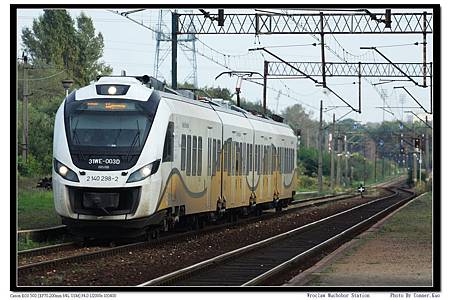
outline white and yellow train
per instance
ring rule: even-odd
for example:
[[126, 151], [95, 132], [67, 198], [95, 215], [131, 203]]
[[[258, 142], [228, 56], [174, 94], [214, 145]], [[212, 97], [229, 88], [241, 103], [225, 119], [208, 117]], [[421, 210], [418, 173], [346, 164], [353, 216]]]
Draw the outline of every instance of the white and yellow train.
[[72, 92], [61, 105], [56, 114], [53, 151], [54, 160], [53, 177], [53, 188], [55, 209], [72, 232], [83, 236], [101, 237], [136, 236], [162, 229], [166, 230], [180, 222], [195, 224], [207, 220], [256, 212], [273, 207], [280, 209], [288, 204], [295, 192], [297, 183], [296, 170], [297, 137], [288, 125], [265, 118], [259, 117], [237, 107], [209, 100], [192, 100], [173, 93], [159, 91], [149, 85], [149, 77], [142, 78], [126, 77], [102, 77], [95, 83]]

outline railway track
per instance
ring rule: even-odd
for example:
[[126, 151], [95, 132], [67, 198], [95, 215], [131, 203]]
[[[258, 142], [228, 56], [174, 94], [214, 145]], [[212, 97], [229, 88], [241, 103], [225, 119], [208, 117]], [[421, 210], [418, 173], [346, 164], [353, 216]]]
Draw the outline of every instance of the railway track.
[[163, 243], [203, 233], [224, 229], [231, 226], [241, 225], [262, 220], [281, 216], [284, 214], [303, 210], [308, 208], [321, 206], [334, 203], [340, 201], [355, 198], [354, 194], [320, 197], [296, 201], [288, 209], [281, 212], [265, 212], [262, 216], [254, 217], [248, 217], [244, 219], [239, 219], [238, 222], [213, 225], [199, 231], [190, 231], [163, 235], [160, 239], [151, 241], [140, 242], [114, 247], [103, 247], [99, 248], [92, 247], [84, 251], [86, 248], [78, 245], [74, 242], [21, 251], [18, 254], [18, 260], [19, 264], [18, 269], [19, 274], [26, 274], [37, 270], [41, 270], [53, 268], [66, 264], [75, 263], [111, 256], [122, 253], [150, 247]]
[[309, 258], [313, 257], [331, 245], [338, 243], [361, 231], [374, 222], [411, 199], [415, 196], [414, 192], [398, 188], [393, 189], [385, 188], [393, 192], [392, 194], [349, 209], [289, 231], [244, 247], [240, 248], [157, 278], [141, 284], [139, 287], [164, 285], [177, 286], [244, 286], [261, 285], [281, 272]]
[[[17, 231], [18, 237], [26, 237], [33, 240], [38, 242], [61, 237], [68, 234], [66, 225], [59, 225], [46, 228], [33, 229], [21, 230]], [[308, 203], [312, 203], [319, 200], [323, 200], [336, 198], [336, 200], [340, 200], [345, 199], [349, 196], [355, 196], [355, 193], [340, 193], [333, 195], [327, 195], [307, 198], [303, 199], [295, 200], [290, 204]], [[394, 184], [405, 179], [396, 179], [383, 183], [374, 185], [373, 187], [381, 187]], [[52, 250], [52, 245], [47, 247], [37, 248], [36, 251], [40, 251], [43, 253], [47, 251]], [[19, 254], [20, 255], [22, 251], [23, 253], [28, 252], [32, 255], [32, 249], [28, 250], [20, 251]], [[54, 249], [57, 250], [58, 245], [55, 245]]]

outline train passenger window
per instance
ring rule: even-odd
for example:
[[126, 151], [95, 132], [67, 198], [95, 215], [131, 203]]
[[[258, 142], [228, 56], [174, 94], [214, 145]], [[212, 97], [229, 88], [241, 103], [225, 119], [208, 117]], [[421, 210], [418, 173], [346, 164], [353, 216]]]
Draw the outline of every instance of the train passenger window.
[[225, 141], [223, 147], [223, 166], [224, 172], [227, 172], [228, 168], [228, 141]]
[[202, 137], [199, 136], [198, 139], [198, 155], [197, 168], [197, 175], [200, 176], [202, 175], [202, 158], [203, 160], [202, 153]]
[[281, 169], [281, 164], [280, 147], [278, 147], [277, 150], [277, 169], [280, 173]]
[[186, 160], [186, 135], [184, 134], [182, 134], [181, 139], [181, 170], [183, 171], [185, 170]]
[[230, 139], [227, 146], [228, 150], [227, 165], [228, 173], [229, 177], [232, 173], [231, 167], [232, 155], [232, 139]]
[[257, 157], [256, 156], [257, 163], [257, 167], [256, 165], [257, 170], [257, 174], [260, 175], [261, 173], [261, 154], [260, 149], [261, 151], [261, 147], [260, 145], [256, 145], [257, 149], [256, 149], [257, 151], [256, 153]]
[[217, 159], [216, 166], [217, 164], [216, 170], [220, 172], [221, 166], [221, 158], [222, 160], [221, 153], [221, 141], [219, 138], [217, 141]]
[[288, 173], [290, 173], [291, 165], [291, 149], [288, 148], [288, 166], [287, 170], [288, 168]]
[[212, 175], [213, 177], [216, 173], [216, 162], [217, 148], [216, 139], [213, 139], [212, 146]]
[[232, 141], [231, 146], [231, 154], [230, 167], [232, 177], [234, 174], [235, 176], [235, 146], [236, 142]]
[[242, 153], [243, 153], [242, 143], [239, 143], [239, 148], [238, 165], [238, 175], [242, 175], [243, 169], [242, 171], [243, 165], [243, 161], [242, 157], [243, 157]]
[[271, 171], [272, 173], [275, 172], [276, 164], [276, 147], [273, 145], [271, 145], [272, 153], [272, 158]]
[[173, 157], [174, 139], [174, 123], [169, 121], [168, 125], [165, 138], [162, 161], [165, 162], [173, 161]]
[[291, 173], [291, 167], [292, 157], [292, 153], [291, 149], [287, 149], [289, 150], [288, 155], [289, 153], [289, 159], [288, 172]]
[[290, 169], [291, 173], [293, 170], [294, 162], [293, 164], [294, 160], [294, 152], [292, 148], [291, 150], [291, 165]]
[[208, 138], [208, 153], [207, 170], [207, 176], [211, 176], [211, 138]]
[[258, 175], [259, 173], [259, 145], [255, 145], [255, 150], [254, 154], [255, 158], [254, 170]]
[[292, 149], [289, 149], [289, 157], [290, 155], [289, 164], [289, 173], [293, 172], [292, 171], [292, 159], [293, 161], [292, 157], [293, 159], [292, 154]]
[[246, 173], [244, 174], [248, 175], [249, 173], [249, 158], [250, 144], [247, 143], [246, 146]]
[[197, 166], [197, 138], [198, 137], [194, 136], [192, 138], [193, 147], [192, 152], [192, 173], [191, 171], [192, 176], [196, 176]]
[[265, 160], [266, 162], [266, 146], [262, 145], [262, 164], [261, 168], [262, 170], [262, 174], [265, 175], [266, 173]]
[[186, 171], [186, 175], [190, 176], [191, 174], [191, 141], [191, 137], [189, 134], [187, 137], [187, 158]]
[[249, 162], [250, 164], [249, 171], [252, 171], [253, 169], [253, 144], [250, 144]]

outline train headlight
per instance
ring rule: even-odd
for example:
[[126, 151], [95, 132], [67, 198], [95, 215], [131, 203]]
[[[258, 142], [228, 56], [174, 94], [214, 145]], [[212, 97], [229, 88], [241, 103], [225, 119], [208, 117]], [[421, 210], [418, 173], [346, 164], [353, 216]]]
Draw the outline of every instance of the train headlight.
[[126, 183], [130, 183], [140, 181], [144, 179], [157, 172], [158, 168], [159, 168], [160, 160], [157, 160], [137, 170], [130, 175]]
[[54, 159], [54, 167], [56, 172], [62, 177], [67, 180], [75, 182], [79, 182], [79, 180], [77, 174], [69, 168], [60, 162], [58, 160]]
[[110, 86], [108, 89], [108, 94], [113, 95], [115, 95], [117, 91], [117, 88], [114, 86]]

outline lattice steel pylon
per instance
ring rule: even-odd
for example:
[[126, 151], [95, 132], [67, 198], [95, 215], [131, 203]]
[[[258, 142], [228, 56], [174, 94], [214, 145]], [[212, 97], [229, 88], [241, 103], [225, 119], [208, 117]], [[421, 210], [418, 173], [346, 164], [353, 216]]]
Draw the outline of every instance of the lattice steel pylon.
[[[165, 79], [161, 72], [161, 68], [164, 62], [171, 50], [170, 41], [171, 43], [171, 31], [170, 27], [166, 25], [165, 20], [168, 15], [171, 16], [170, 10], [164, 10], [160, 9], [158, 13], [157, 33], [155, 33], [156, 47], [154, 65], [154, 77], [161, 80]], [[190, 44], [189, 47], [180, 47], [189, 62], [191, 70], [185, 78], [184, 81], [193, 85], [194, 89], [198, 87], [196, 42], [196, 38], [195, 34], [183, 34], [178, 38], [178, 42], [182, 42], [184, 44]], [[186, 10], [185, 13], [192, 13], [192, 10]], [[167, 47], [164, 45], [167, 44]]]

